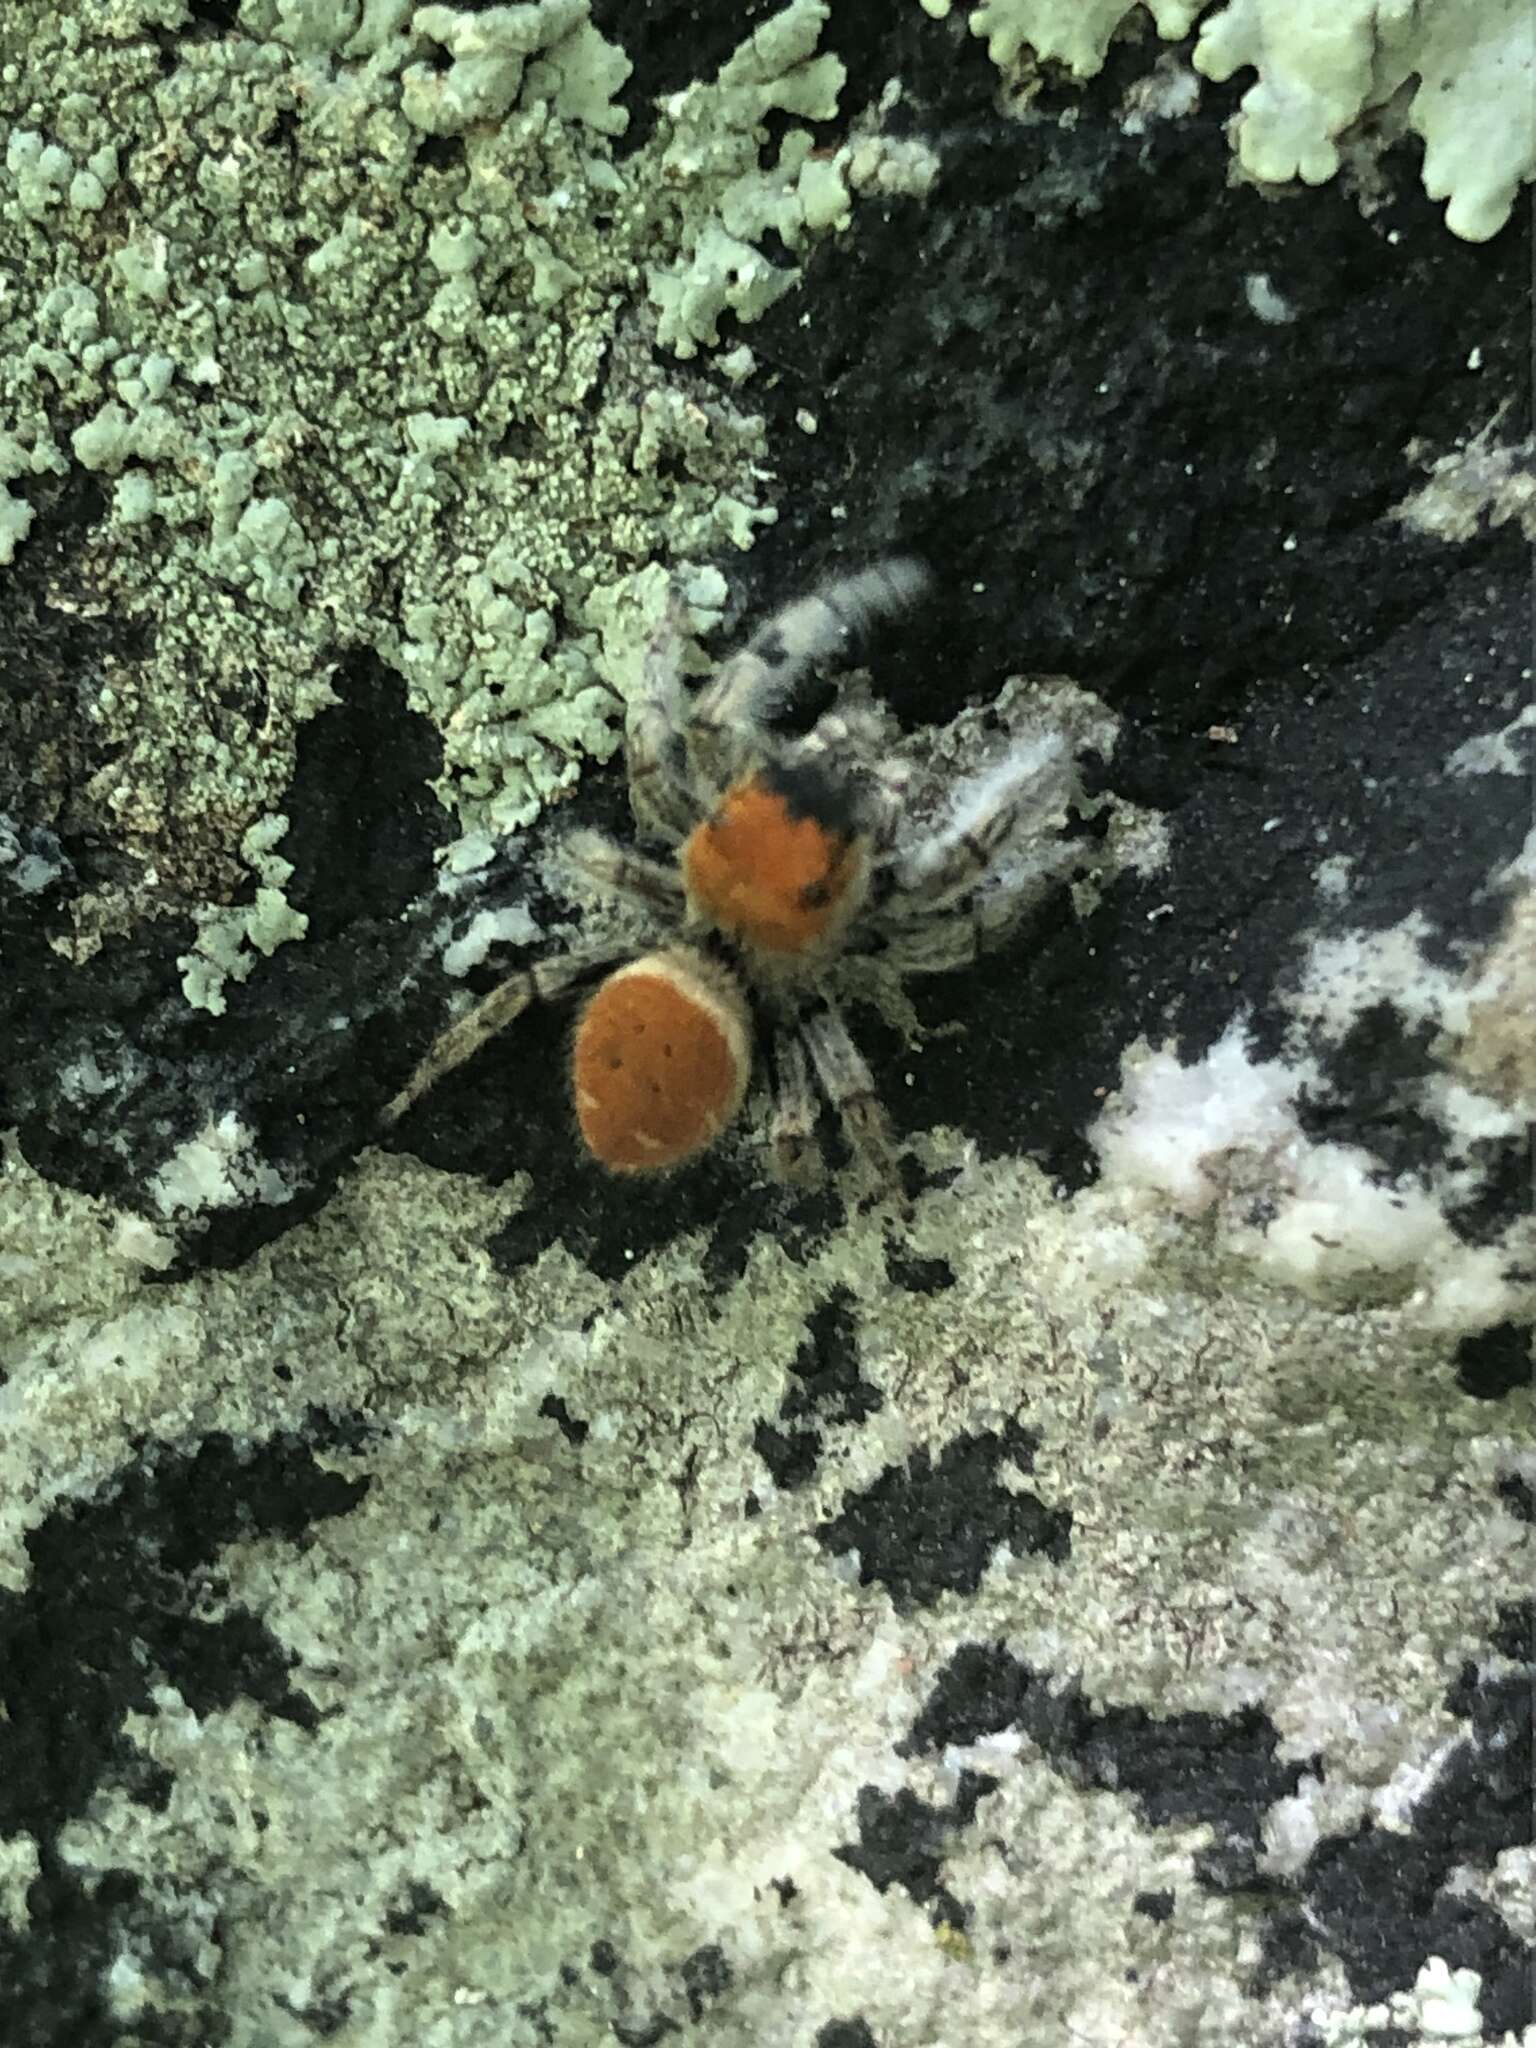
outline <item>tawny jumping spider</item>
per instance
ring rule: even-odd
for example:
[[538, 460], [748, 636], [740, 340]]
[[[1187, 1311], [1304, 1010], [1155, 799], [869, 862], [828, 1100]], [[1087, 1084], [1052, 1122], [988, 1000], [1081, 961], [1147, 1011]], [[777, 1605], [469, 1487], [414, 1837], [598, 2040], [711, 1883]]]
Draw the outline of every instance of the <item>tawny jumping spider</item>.
[[766, 1038], [775, 1089], [768, 1145], [778, 1178], [804, 1180], [815, 1166], [816, 1080], [841, 1118], [854, 1151], [887, 1184], [895, 1179], [895, 1145], [872, 1079], [837, 1002], [840, 962], [868, 955], [897, 977], [963, 966], [1010, 928], [1041, 891], [1050, 861], [1022, 856], [1016, 842], [1047, 786], [1061, 786], [1066, 743], [1057, 737], [1020, 744], [952, 790], [935, 823], [907, 842], [909, 765], [885, 749], [880, 718], [869, 704], [833, 705], [804, 736], [783, 738], [768, 726], [811, 665], [847, 657], [872, 624], [917, 602], [929, 584], [920, 564], [895, 558], [827, 584], [776, 614], [692, 696], [680, 681], [681, 612], [676, 604], [647, 649], [642, 690], [630, 710], [625, 741], [630, 798], [638, 835], [674, 850], [661, 861], [588, 831], [572, 835], [564, 850], [589, 884], [646, 912], [665, 940], [636, 958], [631, 941], [597, 936], [513, 974], [438, 1038], [382, 1118], [392, 1124], [425, 1092], [529, 1007], [597, 980], [575, 1026], [569, 1072], [578, 1128], [593, 1158], [615, 1174], [663, 1173], [702, 1154], [736, 1116], [748, 1089], [756, 1042]]

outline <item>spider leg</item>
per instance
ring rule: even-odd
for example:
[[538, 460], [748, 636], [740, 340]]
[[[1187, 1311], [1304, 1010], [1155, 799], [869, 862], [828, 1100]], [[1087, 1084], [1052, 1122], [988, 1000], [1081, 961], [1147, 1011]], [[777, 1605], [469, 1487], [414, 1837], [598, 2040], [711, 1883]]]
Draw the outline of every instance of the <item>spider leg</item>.
[[516, 971], [437, 1037], [404, 1086], [380, 1111], [380, 1123], [391, 1127], [438, 1081], [464, 1063], [534, 1003], [554, 1000], [635, 950], [630, 941], [613, 938], [589, 943]]
[[683, 601], [673, 589], [663, 617], [648, 642], [643, 662], [641, 691], [630, 705], [626, 721], [626, 767], [632, 813], [639, 829], [671, 843], [683, 839], [699, 816], [699, 806], [686, 778], [682, 737], [688, 709], [680, 678], [680, 655], [684, 617]]
[[845, 663], [876, 622], [913, 604], [929, 586], [929, 571], [914, 559], [890, 558], [852, 576], [832, 579], [773, 615], [718, 670], [695, 699], [688, 727], [689, 749], [699, 756], [716, 781], [731, 779], [729, 766], [721, 757], [730, 753], [732, 736], [750, 732], [787, 701], [804, 672], [814, 664], [834, 658]]
[[1045, 847], [1029, 860], [993, 867], [970, 891], [949, 897], [934, 906], [922, 905], [887, 923], [885, 910], [873, 913], [858, 950], [876, 955], [883, 970], [903, 977], [942, 973], [966, 966], [1010, 940], [1020, 924], [1055, 890], [1062, 887], [1078, 860], [1078, 848], [1065, 840]]
[[1067, 755], [1066, 743], [1056, 737], [1030, 742], [961, 787], [947, 822], [909, 853], [886, 862], [895, 887], [883, 907], [883, 918], [892, 923], [931, 915], [964, 898], [995, 869], [997, 855], [1026, 811], [1060, 794], [1062, 768]]
[[681, 914], [686, 900], [681, 874], [675, 864], [634, 853], [599, 832], [583, 830], [569, 834], [561, 850], [571, 866], [593, 885], [608, 894], [619, 897], [675, 923]]
[[797, 1029], [785, 1024], [776, 1029], [773, 1040], [774, 1105], [769, 1134], [770, 1155], [774, 1177], [785, 1184], [812, 1185], [819, 1177], [819, 1162], [814, 1146], [817, 1104], [803, 1040]]
[[862, 950], [877, 955], [883, 970], [903, 976], [939, 974], [963, 967], [1007, 942], [1018, 927], [1066, 877], [1075, 863], [1075, 847], [1065, 842], [1026, 864], [1021, 862], [1005, 870], [994, 868], [968, 893], [952, 896], [934, 907], [923, 906], [896, 921], [883, 922], [885, 912], [877, 912], [870, 920]]
[[842, 1122], [857, 1156], [885, 1183], [899, 1186], [896, 1143], [886, 1114], [876, 1092], [873, 1077], [840, 1012], [829, 1003], [803, 1019], [800, 1028], [818, 1079]]
[[[971, 964], [1001, 936], [1016, 915], [1014, 899], [1001, 895], [996, 900], [999, 915], [989, 919], [979, 907], [955, 903], [929, 920], [916, 920], [891, 932], [879, 949], [878, 956], [882, 968], [899, 976], [917, 976], [949, 972]], [[1027, 905], [1019, 904], [1016, 911], [1020, 916]]]

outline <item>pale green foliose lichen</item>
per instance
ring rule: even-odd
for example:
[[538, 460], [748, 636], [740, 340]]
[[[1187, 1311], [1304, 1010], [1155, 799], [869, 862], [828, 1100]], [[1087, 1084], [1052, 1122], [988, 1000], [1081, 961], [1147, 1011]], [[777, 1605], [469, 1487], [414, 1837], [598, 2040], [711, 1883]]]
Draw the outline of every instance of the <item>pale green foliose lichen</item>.
[[[1536, 175], [1536, 13], [1527, 0], [1230, 0], [1211, 10], [1200, 0], [1147, 0], [1155, 28], [1167, 40], [1185, 36], [1204, 13], [1193, 59], [1196, 69], [1220, 83], [1251, 67], [1257, 80], [1244, 94], [1234, 136], [1243, 168], [1259, 181], [1323, 183], [1340, 168], [1339, 136], [1362, 115], [1412, 85], [1406, 123], [1425, 143], [1423, 183], [1430, 198], [1448, 201], [1445, 220], [1453, 233], [1472, 241], [1489, 240], [1507, 221], [1520, 183]], [[981, 0], [968, 19], [1001, 69], [1016, 67], [1024, 51], [1066, 64], [1082, 79], [1100, 70], [1112, 35], [1136, 9], [1124, 0]]]
[[7, 487], [12, 480], [50, 471], [61, 474], [67, 467], [66, 459], [53, 441], [45, 420], [37, 415], [13, 422], [15, 431], [0, 431], [0, 567], [12, 561], [16, 547], [29, 533], [35, 516], [33, 507], [22, 497], [11, 493]]
[[[685, 358], [714, 343], [722, 311], [750, 319], [792, 287], [797, 271], [758, 246], [770, 227], [792, 251], [848, 218], [847, 188], [812, 156], [812, 127], [835, 116], [843, 66], [818, 48], [825, 0], [795, 0], [754, 32], [714, 79], [676, 93], [644, 148], [616, 159], [628, 59], [590, 23], [587, 0], [533, 0], [476, 11], [396, 0], [247, 0], [221, 32], [191, 35], [182, 0], [93, 0], [74, 9], [18, 0], [0, 13], [0, 271], [14, 281], [0, 308], [0, 562], [17, 563], [53, 475], [99, 477], [99, 511], [73, 536], [71, 603], [120, 627], [80, 693], [99, 769], [84, 794], [128, 861], [120, 879], [72, 903], [77, 958], [138, 915], [188, 907], [200, 916], [198, 1000], [218, 999], [211, 975], [250, 957], [249, 904], [229, 945], [213, 912], [249, 883], [241, 835], [281, 807], [302, 723], [337, 700], [329, 679], [361, 655], [392, 668], [444, 739], [440, 794], [465, 832], [512, 830], [612, 748], [655, 593], [640, 601], [637, 573], [659, 559], [686, 566], [747, 545], [767, 520], [764, 429], [725, 382], [666, 367], [653, 342]], [[769, 150], [762, 122], [775, 111], [795, 122]]]
[[[1041, 58], [1067, 64], [1080, 79], [1093, 75], [1102, 67], [1110, 40], [1123, 19], [1135, 9], [1124, 0], [984, 0], [968, 16], [972, 33], [987, 40], [989, 58], [1002, 70], [1016, 66], [1027, 47]], [[1200, 8], [1201, 0], [1149, 0], [1158, 33], [1171, 40], [1186, 34]]]
[[183, 974], [183, 991], [189, 1004], [221, 1016], [227, 1008], [223, 988], [226, 979], [244, 983], [255, 967], [257, 956], [270, 957], [280, 945], [302, 938], [308, 928], [309, 916], [292, 908], [282, 891], [294, 872], [293, 865], [275, 851], [290, 827], [287, 815], [278, 814], [258, 820], [241, 838], [241, 858], [259, 879], [250, 904], [208, 909], [200, 919], [192, 952], [177, 959]]
[[[791, 288], [795, 273], [772, 264], [755, 245], [770, 228], [793, 250], [811, 225], [806, 202], [820, 227], [831, 224], [815, 195], [821, 173], [812, 159], [815, 138], [804, 128], [790, 131], [771, 167], [760, 163], [759, 132], [764, 118], [775, 109], [820, 122], [833, 118], [846, 71], [837, 57], [813, 55], [826, 10], [818, 0], [797, 0], [745, 42], [710, 84], [694, 84], [663, 102], [672, 128], [659, 159], [662, 179], [677, 201], [676, 235], [687, 253], [681, 261], [649, 267], [650, 296], [660, 312], [659, 338], [684, 356], [717, 339], [717, 319], [728, 309], [744, 319], [756, 318]], [[702, 190], [713, 196], [707, 208], [690, 207]]]

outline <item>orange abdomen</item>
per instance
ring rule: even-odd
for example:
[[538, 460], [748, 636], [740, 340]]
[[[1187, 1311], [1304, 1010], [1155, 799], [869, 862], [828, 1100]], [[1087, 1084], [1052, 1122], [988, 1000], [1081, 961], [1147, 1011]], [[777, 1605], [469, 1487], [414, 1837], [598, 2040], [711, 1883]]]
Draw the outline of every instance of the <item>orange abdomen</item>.
[[745, 1007], [734, 988], [710, 982], [683, 951], [646, 956], [609, 976], [589, 1000], [577, 1023], [571, 1062], [573, 1096], [581, 1134], [592, 1155], [612, 1172], [631, 1173], [664, 1170], [684, 1163], [712, 1144], [739, 1109], [750, 1069], [750, 1045]]

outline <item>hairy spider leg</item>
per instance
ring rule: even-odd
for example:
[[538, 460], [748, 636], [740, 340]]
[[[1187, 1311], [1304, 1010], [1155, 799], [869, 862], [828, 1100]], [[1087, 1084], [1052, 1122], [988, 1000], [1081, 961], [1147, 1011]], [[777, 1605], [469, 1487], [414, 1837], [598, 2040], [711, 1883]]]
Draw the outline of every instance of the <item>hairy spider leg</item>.
[[670, 590], [664, 615], [648, 641], [642, 665], [641, 687], [626, 716], [626, 768], [632, 814], [639, 830], [672, 845], [684, 838], [703, 808], [689, 784], [687, 758], [681, 735], [690, 711], [680, 672], [685, 615], [681, 597], [675, 589]]
[[632, 941], [615, 938], [592, 942], [515, 972], [491, 991], [434, 1042], [405, 1085], [382, 1109], [379, 1122], [391, 1127], [444, 1076], [458, 1068], [534, 1003], [554, 1000], [634, 951]]
[[774, 1101], [769, 1134], [770, 1159], [775, 1177], [782, 1182], [804, 1184], [817, 1178], [813, 1139], [817, 1117], [817, 1103], [803, 1039], [796, 1026], [785, 1023], [776, 1028], [773, 1041]]
[[705, 783], [727, 784], [741, 767], [744, 751], [767, 717], [785, 704], [809, 667], [828, 660], [845, 665], [879, 620], [909, 607], [925, 592], [931, 580], [925, 565], [909, 558], [891, 558], [851, 576], [833, 578], [774, 614], [725, 662], [695, 698], [685, 735]]
[[571, 866], [602, 892], [628, 901], [662, 919], [675, 923], [685, 908], [684, 880], [675, 861], [661, 861], [637, 854], [599, 832], [585, 829], [569, 833], [560, 849]]
[[895, 1140], [868, 1066], [836, 1005], [828, 1003], [805, 1017], [800, 1027], [819, 1081], [844, 1126], [854, 1151], [883, 1183], [897, 1184]]
[[994, 866], [999, 851], [1046, 786], [1058, 782], [1066, 743], [1055, 736], [1049, 741], [1031, 740], [958, 790], [946, 821], [914, 849], [885, 863], [896, 886], [882, 905], [882, 915], [892, 922], [933, 915], [970, 891]]

